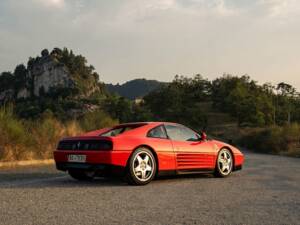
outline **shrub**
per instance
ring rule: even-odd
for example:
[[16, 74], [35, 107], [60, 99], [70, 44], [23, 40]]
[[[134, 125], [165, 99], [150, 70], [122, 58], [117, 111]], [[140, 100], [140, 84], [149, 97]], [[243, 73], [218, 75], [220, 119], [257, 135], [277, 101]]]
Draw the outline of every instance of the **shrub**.
[[274, 126], [267, 128], [258, 130], [254, 130], [241, 138], [239, 141], [240, 144], [244, 146], [260, 152], [285, 154], [288, 152], [293, 151], [300, 146], [300, 128], [299, 124], [295, 123], [290, 125], [285, 125], [284, 127]]
[[7, 160], [12, 160], [17, 159], [26, 158], [26, 153], [25, 149], [28, 145], [28, 138], [26, 129], [21, 121], [16, 119], [13, 114], [12, 107], [8, 107], [4, 108], [0, 108], [0, 158]]
[[4, 107], [0, 109], [0, 161], [28, 160], [31, 159], [45, 159], [52, 158], [52, 152], [56, 147], [57, 143], [62, 137], [78, 135], [84, 131], [99, 129], [103, 127], [111, 126], [118, 122], [112, 118], [100, 110], [94, 112], [86, 113], [80, 121], [72, 120], [63, 123], [55, 117], [51, 111], [46, 110], [40, 118], [33, 121], [31, 120], [21, 120], [16, 117], [13, 112], [13, 107]]
[[118, 121], [113, 119], [104, 112], [100, 110], [95, 110], [97, 111], [90, 112], [86, 114], [81, 118], [80, 123], [81, 126], [84, 131], [89, 131], [98, 129], [104, 127], [109, 127], [118, 123]]

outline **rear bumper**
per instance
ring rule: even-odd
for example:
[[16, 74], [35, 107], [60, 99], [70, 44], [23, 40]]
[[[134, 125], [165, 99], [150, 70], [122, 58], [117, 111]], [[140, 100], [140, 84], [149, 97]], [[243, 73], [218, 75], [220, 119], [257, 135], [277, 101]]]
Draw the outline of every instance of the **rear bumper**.
[[95, 171], [97, 175], [98, 176], [115, 175], [119, 176], [120, 175], [124, 175], [125, 169], [125, 167], [117, 166], [102, 164], [98, 164], [80, 163], [76, 163], [63, 162], [59, 163], [56, 163], [56, 168], [59, 170], [63, 171], [76, 170]]
[[[126, 167], [128, 158], [129, 158], [131, 152], [127, 151], [83, 151], [61, 150], [57, 150], [55, 151], [54, 152], [54, 159], [58, 168], [73, 167], [80, 167], [83, 169], [88, 169], [91, 167], [99, 167], [99, 169], [105, 165], [115, 166], [120, 167]], [[68, 162], [68, 155], [74, 155], [72, 154], [79, 155], [85, 155], [86, 157], [86, 162], [84, 163], [72, 163]]]
[[242, 169], [242, 165], [238, 165], [234, 167], [233, 171], [243, 170]]
[[78, 163], [60, 162], [61, 163], [56, 163], [56, 168], [59, 170], [66, 171], [70, 169], [90, 170], [104, 170], [108, 168], [110, 166], [108, 165], [100, 164], [96, 164]]

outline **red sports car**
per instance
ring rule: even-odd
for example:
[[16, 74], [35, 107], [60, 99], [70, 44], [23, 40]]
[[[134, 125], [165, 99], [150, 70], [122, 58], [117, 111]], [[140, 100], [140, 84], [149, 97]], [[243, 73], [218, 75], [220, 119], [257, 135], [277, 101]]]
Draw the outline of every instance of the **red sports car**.
[[232, 171], [241, 170], [244, 159], [243, 154], [236, 148], [228, 144], [218, 141], [208, 139], [205, 133], [198, 134], [193, 130], [185, 126], [179, 124], [166, 122], [141, 122], [137, 123], [131, 123], [121, 124], [111, 128], [107, 128], [90, 132], [77, 137], [71, 137], [62, 139], [59, 143], [57, 148], [54, 152], [54, 157], [56, 164], [57, 170], [68, 171], [71, 177], [80, 180], [92, 179], [96, 176], [101, 176], [118, 172], [122, 172], [129, 184], [142, 185], [149, 183], [155, 176], [175, 174], [197, 173], [201, 172], [212, 173], [219, 177], [227, 177]]

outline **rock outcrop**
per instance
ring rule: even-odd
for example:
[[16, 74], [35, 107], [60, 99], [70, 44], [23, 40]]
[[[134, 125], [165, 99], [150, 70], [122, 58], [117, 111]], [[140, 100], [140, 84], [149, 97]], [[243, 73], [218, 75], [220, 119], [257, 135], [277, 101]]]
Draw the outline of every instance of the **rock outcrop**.
[[67, 67], [65, 65], [61, 64], [54, 58], [49, 55], [44, 55], [32, 64], [31, 68], [28, 71], [28, 75], [33, 81], [33, 93], [36, 97], [43, 93], [48, 93], [51, 88], [70, 88], [74, 87], [74, 82], [71, 78], [70, 74]]
[[12, 100], [40, 97], [42, 95], [46, 95], [51, 96], [53, 92], [56, 95], [64, 95], [62, 96], [72, 95], [72, 98], [87, 98], [97, 92], [103, 92], [102, 86], [98, 81], [98, 74], [94, 71], [94, 67], [86, 65], [86, 59], [80, 55], [74, 55], [73, 52], [66, 49], [61, 50], [61, 49], [56, 48], [49, 54], [47, 48], [41, 52], [41, 56], [29, 59], [27, 68], [23, 65], [21, 65], [21, 72], [15, 73], [7, 72], [1, 81], [0, 86], [0, 103]]
[[26, 88], [25, 87], [21, 89], [18, 91], [16, 98], [17, 96], [17, 99], [25, 99], [29, 97], [30, 97], [30, 91]]

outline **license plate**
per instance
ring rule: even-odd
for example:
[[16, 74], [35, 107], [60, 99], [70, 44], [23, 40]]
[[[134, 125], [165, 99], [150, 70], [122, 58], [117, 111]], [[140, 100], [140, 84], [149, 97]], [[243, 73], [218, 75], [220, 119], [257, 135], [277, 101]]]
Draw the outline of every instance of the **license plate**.
[[86, 161], [86, 155], [68, 155], [68, 162], [74, 162], [85, 163]]

